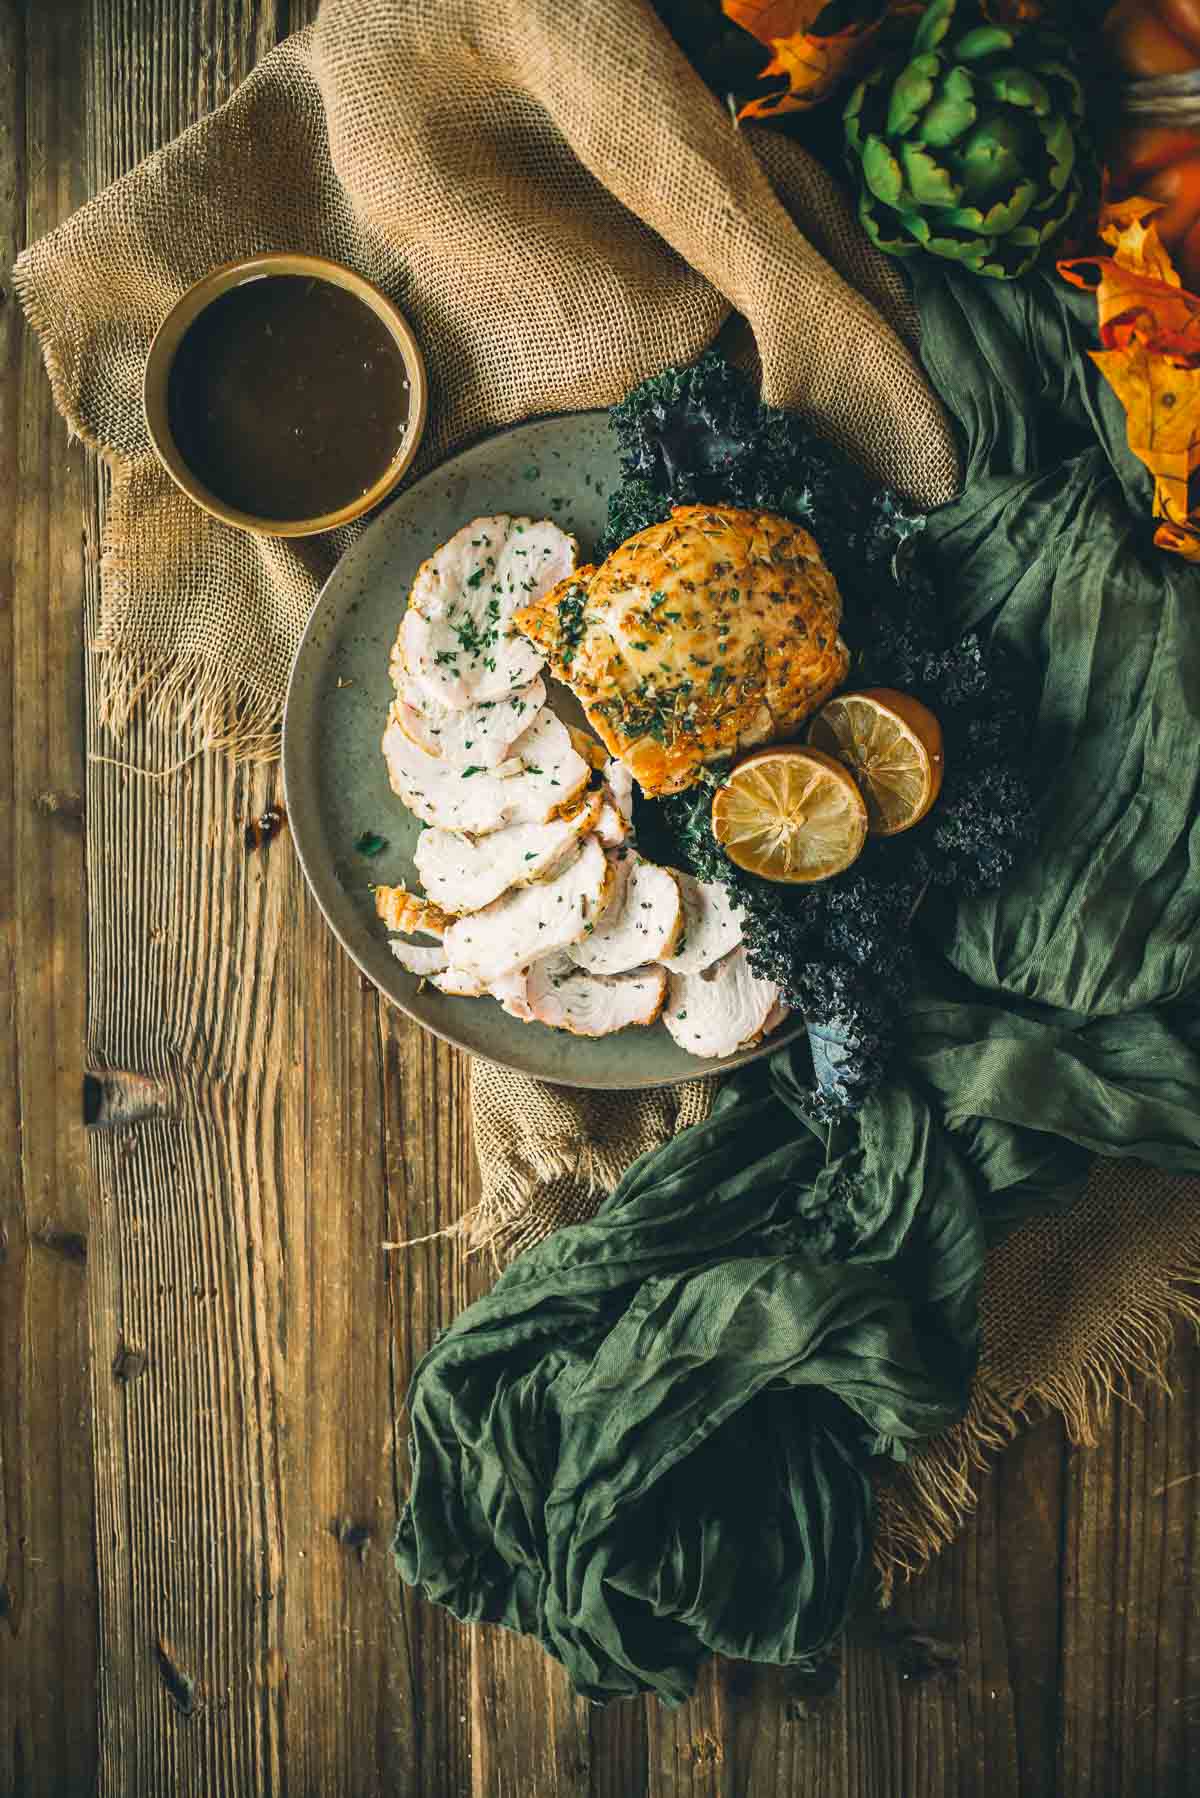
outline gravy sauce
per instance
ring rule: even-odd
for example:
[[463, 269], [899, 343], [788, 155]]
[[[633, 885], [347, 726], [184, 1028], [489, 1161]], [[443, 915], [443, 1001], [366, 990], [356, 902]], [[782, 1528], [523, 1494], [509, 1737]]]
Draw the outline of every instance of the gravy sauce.
[[193, 473], [225, 504], [272, 521], [298, 521], [330, 513], [360, 497], [382, 475], [402, 446], [408, 423], [411, 396], [403, 354], [381, 320], [353, 294], [321, 278], [273, 274], [249, 281], [219, 296], [192, 324], [179, 346], [168, 381], [168, 421], [178, 449]]

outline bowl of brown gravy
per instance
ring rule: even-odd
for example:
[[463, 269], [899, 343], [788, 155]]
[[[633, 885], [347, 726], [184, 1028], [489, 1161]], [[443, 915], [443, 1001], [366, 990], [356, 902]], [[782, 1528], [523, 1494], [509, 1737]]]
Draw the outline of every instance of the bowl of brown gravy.
[[306, 254], [270, 253], [216, 269], [186, 292], [161, 324], [148, 354], [143, 390], [146, 421], [155, 450], [173, 480], [197, 505], [225, 522], [253, 532], [280, 537], [308, 535], [346, 524], [374, 507], [396, 487], [416, 454], [427, 416], [427, 380], [420, 348], [399, 309], [374, 285], [341, 264]]

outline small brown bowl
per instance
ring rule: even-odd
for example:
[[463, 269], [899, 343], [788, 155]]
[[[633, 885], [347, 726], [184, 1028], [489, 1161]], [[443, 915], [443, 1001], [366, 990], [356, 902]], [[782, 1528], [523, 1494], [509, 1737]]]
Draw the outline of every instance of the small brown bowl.
[[[413, 461], [424, 431], [428, 407], [428, 382], [422, 353], [402, 313], [384, 293], [351, 269], [316, 255], [275, 251], [216, 268], [191, 287], [174, 306], [155, 334], [147, 359], [143, 387], [144, 416], [155, 452], [175, 484], [202, 509], [228, 524], [273, 538], [313, 535], [349, 523], [369, 511], [394, 490]], [[382, 322], [402, 355], [408, 380], [410, 404], [407, 427], [401, 447], [376, 481], [363, 493], [336, 510], [310, 518], [284, 520], [260, 517], [228, 505], [200, 481], [181, 455], [169, 425], [168, 392], [172, 364], [185, 334], [206, 308], [229, 290], [265, 275], [291, 275], [321, 278], [357, 296]]]

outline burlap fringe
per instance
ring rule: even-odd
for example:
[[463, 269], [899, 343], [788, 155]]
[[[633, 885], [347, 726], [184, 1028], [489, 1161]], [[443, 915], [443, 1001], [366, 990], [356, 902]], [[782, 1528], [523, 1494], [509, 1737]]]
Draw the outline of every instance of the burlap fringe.
[[487, 1252], [497, 1270], [562, 1226], [591, 1219], [610, 1187], [596, 1166], [591, 1145], [574, 1144], [567, 1148], [547, 1143], [544, 1156], [539, 1146], [539, 1168], [536, 1174], [523, 1174], [507, 1165], [497, 1179], [494, 1173], [485, 1199], [466, 1214], [469, 1253]]
[[882, 1480], [877, 1490], [877, 1526], [873, 1557], [880, 1605], [890, 1604], [897, 1578], [906, 1581], [920, 1573], [958, 1535], [979, 1500], [977, 1475], [985, 1473], [1022, 1426], [1053, 1411], [1062, 1415], [1070, 1442], [1080, 1447], [1096, 1447], [1114, 1398], [1133, 1403], [1135, 1383], [1148, 1382], [1168, 1393], [1167, 1363], [1177, 1323], [1184, 1321], [1200, 1334], [1200, 1224], [1194, 1237], [1145, 1292], [1130, 1300], [1126, 1315], [1106, 1329], [1079, 1366], [1067, 1372], [1048, 1371], [1030, 1384], [1001, 1391], [990, 1382], [985, 1362], [975, 1381], [968, 1410], [960, 1422]]
[[192, 733], [204, 750], [226, 751], [234, 762], [272, 763], [280, 758], [281, 713], [278, 702], [240, 683], [200, 654], [174, 654], [158, 657], [128, 653], [106, 642], [102, 633], [91, 645], [98, 658], [97, 711], [99, 723], [119, 739], [138, 710], [150, 726]]

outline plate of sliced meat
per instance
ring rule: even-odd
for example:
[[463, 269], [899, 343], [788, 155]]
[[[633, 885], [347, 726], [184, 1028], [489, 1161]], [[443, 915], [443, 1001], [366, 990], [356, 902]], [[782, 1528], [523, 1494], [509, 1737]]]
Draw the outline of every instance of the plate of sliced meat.
[[586, 413], [530, 422], [475, 445], [416, 482], [380, 515], [339, 563], [319, 598], [293, 666], [285, 714], [283, 758], [287, 810], [297, 850], [317, 902], [344, 947], [377, 988], [422, 1025], [465, 1050], [551, 1082], [603, 1088], [661, 1085], [738, 1064], [779, 1043], [795, 1028], [774, 987], [751, 971], [725, 890], [653, 862], [637, 848], [634, 774], [598, 737], [565, 681], [561, 643], [552, 670], [543, 645], [518, 622], [556, 594], [570, 596], [573, 571], [595, 561], [618, 464], [604, 413]]

